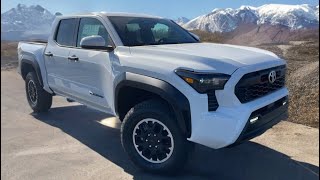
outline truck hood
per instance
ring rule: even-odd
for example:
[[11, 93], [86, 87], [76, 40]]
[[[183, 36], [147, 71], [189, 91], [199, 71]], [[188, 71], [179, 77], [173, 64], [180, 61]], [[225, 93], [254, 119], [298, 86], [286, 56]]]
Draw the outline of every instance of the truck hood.
[[178, 44], [166, 45], [144, 46], [130, 47], [130, 51], [132, 56], [136, 59], [145, 58], [149, 59], [148, 61], [144, 61], [144, 63], [151, 63], [158, 66], [163, 66], [166, 68], [184, 68], [197, 71], [205, 71], [222, 73], [227, 74], [231, 74], [237, 69], [244, 66], [253, 65], [273, 61], [284, 61], [274, 54], [268, 51], [250, 47], [238, 46], [225, 44], [205, 43], [193, 43], [191, 44]]

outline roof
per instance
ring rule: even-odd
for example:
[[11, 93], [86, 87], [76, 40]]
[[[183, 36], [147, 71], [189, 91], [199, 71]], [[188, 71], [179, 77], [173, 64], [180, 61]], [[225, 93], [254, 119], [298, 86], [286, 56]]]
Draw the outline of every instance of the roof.
[[84, 13], [78, 14], [66, 15], [60, 16], [58, 17], [65, 18], [77, 17], [90, 16], [95, 15], [103, 17], [117, 16], [130, 17], [137, 17], [154, 18], [162, 18], [162, 17], [150, 15], [145, 14], [133, 13], [117, 12], [92, 12], [90, 13]]

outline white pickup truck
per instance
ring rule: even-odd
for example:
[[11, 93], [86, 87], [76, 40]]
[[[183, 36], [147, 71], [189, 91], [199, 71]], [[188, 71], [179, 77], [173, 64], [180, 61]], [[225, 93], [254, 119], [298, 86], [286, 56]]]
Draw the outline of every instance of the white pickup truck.
[[175, 172], [184, 165], [193, 143], [197, 143], [216, 149], [235, 145], [259, 135], [280, 121], [287, 117], [288, 99], [288, 91], [285, 85], [286, 63], [274, 54], [267, 51], [250, 47], [237, 46], [224, 44], [201, 43], [198, 37], [177, 25], [174, 21], [164, 18], [145, 15], [117, 13], [91, 13], [89, 14], [57, 17], [54, 21], [52, 31], [47, 43], [31, 42], [20, 42], [18, 47], [19, 65], [19, 72], [25, 81], [26, 95], [31, 108], [36, 112], [42, 112], [50, 109], [52, 102], [52, 97], [56, 95], [63, 96], [101, 111], [112, 114], [122, 120], [121, 137], [123, 147], [133, 162], [139, 167], [152, 172]]

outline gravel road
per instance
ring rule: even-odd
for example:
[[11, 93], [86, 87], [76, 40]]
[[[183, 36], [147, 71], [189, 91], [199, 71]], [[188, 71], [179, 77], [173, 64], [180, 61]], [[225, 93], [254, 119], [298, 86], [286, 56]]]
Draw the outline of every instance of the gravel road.
[[214, 150], [198, 145], [184, 171], [173, 177], [158, 175], [147, 174], [135, 168], [131, 163], [121, 147], [119, 130], [120, 122], [110, 115], [95, 111], [77, 103], [67, 103], [65, 99], [60, 97], [55, 97], [52, 109], [47, 113], [39, 115], [33, 114], [26, 102], [23, 79], [13, 70], [1, 71], [1, 178], [6, 179], [85, 179], [225, 179], [257, 179], [261, 180], [268, 179], [319, 179], [319, 130], [305, 126], [287, 122], [282, 122], [256, 139], [233, 148]]

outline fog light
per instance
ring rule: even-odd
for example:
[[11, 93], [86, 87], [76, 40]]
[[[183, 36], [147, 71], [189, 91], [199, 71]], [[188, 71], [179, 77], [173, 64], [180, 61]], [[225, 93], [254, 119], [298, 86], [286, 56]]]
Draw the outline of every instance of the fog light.
[[250, 123], [253, 124], [259, 119], [259, 117], [255, 117], [255, 118], [250, 119]]

